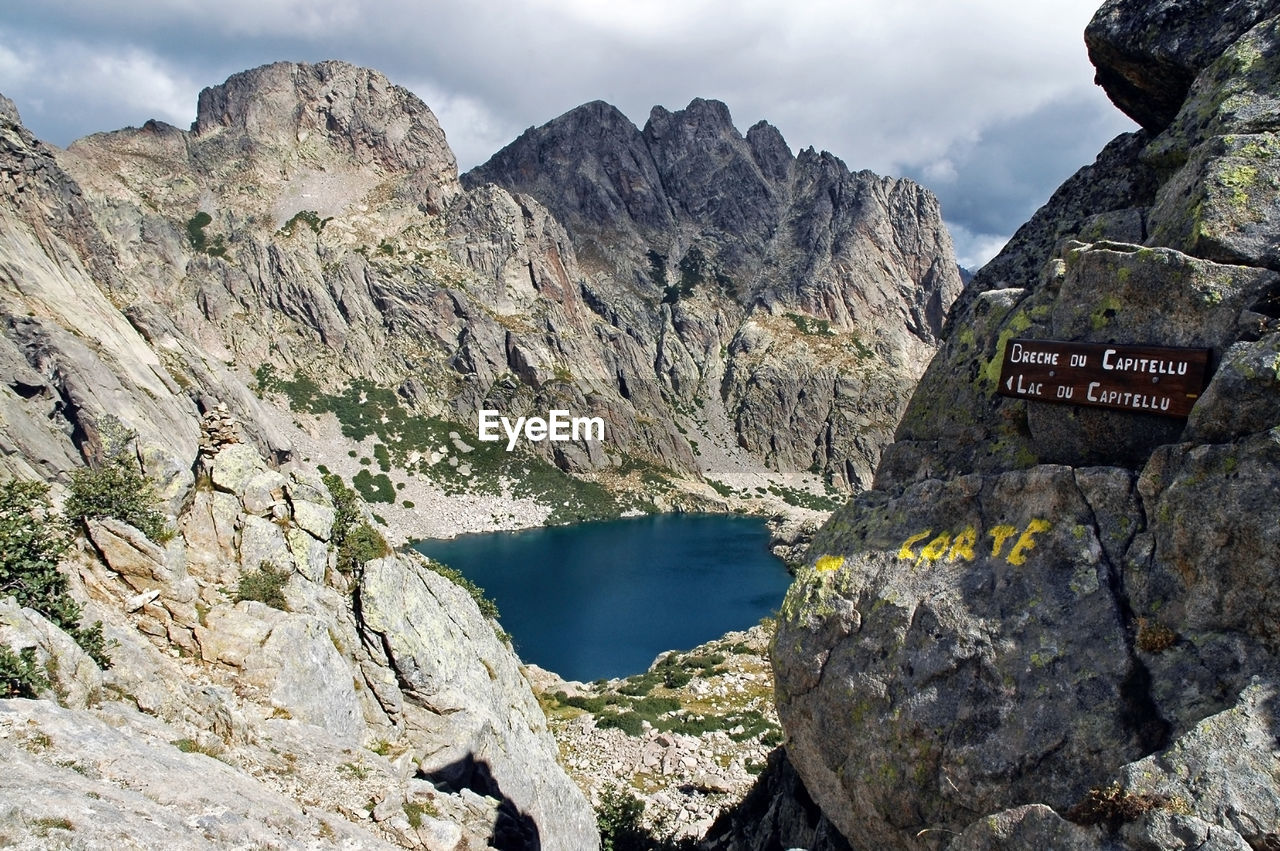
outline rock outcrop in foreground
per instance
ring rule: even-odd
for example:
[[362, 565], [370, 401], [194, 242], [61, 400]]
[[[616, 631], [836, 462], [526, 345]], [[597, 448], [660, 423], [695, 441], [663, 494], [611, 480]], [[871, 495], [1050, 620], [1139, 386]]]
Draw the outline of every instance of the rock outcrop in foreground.
[[[90, 519], [63, 566], [86, 625], [101, 620], [110, 667], [103, 671], [66, 631], [10, 597], [24, 568], [6, 548], [0, 631], [6, 687], [37, 696], [0, 700], [0, 838], [29, 847], [264, 847], [557, 848], [566, 851], [599, 847], [593, 810], [558, 763], [557, 749], [517, 658], [470, 594], [419, 556], [367, 550], [358, 564], [338, 564], [338, 538], [359, 508], [340, 507], [317, 467], [292, 453], [288, 417], [249, 390], [234, 370], [235, 343], [269, 334], [211, 288], [213, 279], [244, 295], [251, 251], [235, 266], [193, 250], [195, 235], [177, 237], [172, 222], [133, 210], [108, 187], [94, 200], [20, 123], [11, 103], [0, 98], [0, 420], [0, 475], [49, 482], [60, 501], [71, 471], [118, 461], [148, 474], [172, 537], [158, 541], [117, 518]], [[421, 178], [413, 202], [428, 207], [449, 200], [452, 160], [424, 106], [392, 91], [390, 117], [366, 105], [319, 120], [338, 139], [374, 140], [385, 160], [355, 148], [353, 170], [413, 167]], [[218, 98], [202, 104], [203, 155], [224, 144], [239, 152], [290, 143], [314, 130], [309, 115], [281, 126], [267, 99]], [[356, 302], [335, 291], [329, 301], [290, 302], [294, 308], [349, 317]], [[376, 93], [386, 80], [345, 67], [329, 68], [347, 88]], [[192, 266], [182, 291], [160, 299], [153, 290], [178, 263]], [[259, 259], [277, 284], [290, 280], [283, 254], [269, 251]], [[253, 576], [279, 578], [280, 600], [244, 591]], [[140, 132], [172, 143], [175, 158], [189, 155], [176, 131], [155, 126]], [[209, 191], [252, 193], [255, 177], [246, 172]], [[353, 359], [370, 352], [369, 340], [350, 339]], [[6, 531], [28, 518], [5, 509]], [[122, 225], [106, 235], [93, 224], [109, 219]], [[138, 178], [123, 161], [120, 182]]]
[[[0, 700], [1, 799], [22, 804], [0, 809], [0, 833], [7, 838], [75, 842], [84, 834], [108, 845], [185, 845], [201, 836], [212, 847], [286, 842], [310, 847], [557, 848], [573, 851], [598, 845], [593, 810], [557, 762], [557, 748], [517, 659], [469, 594], [415, 555], [392, 555], [366, 562], [358, 578], [336, 571], [328, 543], [334, 533], [334, 503], [318, 476], [303, 469], [270, 470], [252, 447], [234, 442], [213, 455], [171, 542], [160, 547], [120, 520], [90, 521], [88, 543], [73, 561], [88, 620], [103, 620], [112, 666], [102, 672], [71, 638], [31, 609], [0, 601], [0, 643], [35, 648], [37, 664], [54, 675], [44, 700]], [[286, 575], [281, 608], [227, 598], [239, 579], [265, 564]]]
[[[810, 560], [787, 597], [773, 658], [789, 756], [811, 796], [855, 848], [1255, 849], [1280, 847], [1280, 759], [1276, 702], [1280, 688], [1280, 503], [1280, 279], [1279, 162], [1280, 18], [1267, 3], [1196, 4], [1107, 2], [1086, 34], [1100, 83], [1145, 129], [1117, 139], [1058, 192], [970, 284], [950, 315], [946, 342], [926, 372], [869, 491], [839, 510], [814, 539]], [[1014, 338], [1209, 348], [1214, 376], [1187, 420], [1006, 398], [995, 394], [1006, 345]]]

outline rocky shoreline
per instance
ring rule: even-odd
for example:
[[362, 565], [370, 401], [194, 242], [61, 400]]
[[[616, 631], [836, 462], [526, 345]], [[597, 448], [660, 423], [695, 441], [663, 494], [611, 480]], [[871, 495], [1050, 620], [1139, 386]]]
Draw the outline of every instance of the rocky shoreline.
[[[673, 651], [660, 655], [644, 674], [588, 684], [567, 681], [533, 665], [524, 670], [547, 715], [549, 729], [559, 745], [561, 764], [596, 807], [609, 789], [622, 789], [645, 802], [645, 823], [658, 834], [702, 838], [721, 814], [736, 807], [752, 788], [766, 764], [770, 752], [781, 744], [781, 731], [773, 704], [773, 680], [767, 656], [773, 622], [769, 619], [747, 630], [732, 632], [687, 651]], [[627, 731], [620, 717], [634, 715], [636, 724]]]

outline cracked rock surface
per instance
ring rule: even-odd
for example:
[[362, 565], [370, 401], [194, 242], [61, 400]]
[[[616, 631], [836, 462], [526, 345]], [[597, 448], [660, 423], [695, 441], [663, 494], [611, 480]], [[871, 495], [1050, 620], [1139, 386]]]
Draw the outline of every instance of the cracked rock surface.
[[[1269, 3], [1229, 3], [1210, 27], [1188, 3], [1107, 2], [1088, 31], [1091, 53], [1110, 96], [1147, 129], [1118, 138], [1057, 193], [969, 285], [949, 315], [945, 343], [927, 370], [876, 473], [875, 487], [838, 510], [817, 534], [784, 606], [773, 654], [779, 712], [791, 761], [814, 802], [855, 848], [1279, 848], [1280, 755], [1275, 717], [1280, 511], [1275, 501], [1280, 405], [1276, 375], [1280, 323], [1274, 164], [1280, 20]], [[1186, 420], [1001, 397], [995, 393], [1005, 349], [1012, 338], [1209, 348], [1212, 378]]]

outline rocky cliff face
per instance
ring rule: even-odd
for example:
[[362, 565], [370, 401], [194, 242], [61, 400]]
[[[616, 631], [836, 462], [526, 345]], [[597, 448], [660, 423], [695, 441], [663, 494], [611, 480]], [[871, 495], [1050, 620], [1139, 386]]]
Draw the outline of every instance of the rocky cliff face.
[[835, 156], [807, 149], [795, 158], [777, 130], [762, 120], [741, 136], [723, 103], [696, 99], [676, 113], [656, 106], [641, 131], [609, 104], [589, 103], [526, 133], [462, 179], [465, 187], [493, 184], [534, 197], [565, 224], [587, 280], [588, 303], [608, 305], [609, 315], [625, 314], [642, 337], [664, 340], [658, 360], [671, 392], [685, 405], [718, 396], [729, 412], [735, 441], [777, 469], [821, 469], [842, 486], [864, 486], [923, 361], [935, 345], [946, 308], [961, 286], [935, 197], [913, 182], [850, 172]]
[[[335, 505], [314, 468], [291, 452], [289, 420], [250, 390], [227, 364], [260, 344], [306, 349], [317, 341], [256, 320], [245, 308], [297, 312], [343, 356], [383, 364], [371, 327], [386, 327], [383, 314], [341, 289], [352, 281], [339, 270], [328, 294], [289, 290], [291, 257], [268, 246], [207, 236], [204, 246], [184, 226], [157, 211], [180, 197], [213, 210], [243, 198], [220, 222], [267, 216], [281, 186], [218, 148], [248, 155], [318, 133], [333, 181], [374, 181], [384, 169], [413, 167], [415, 178], [395, 185], [417, 207], [445, 203], [459, 192], [443, 140], [424, 106], [385, 113], [336, 105], [329, 117], [298, 113], [288, 122], [266, 104], [325, 84], [340, 85], [355, 97], [406, 99], [372, 72], [275, 66], [255, 72], [257, 99], [238, 98], [230, 91], [205, 93], [198, 146], [177, 130], [156, 126], [87, 142], [84, 157], [116, 151], [119, 172], [91, 171], [74, 155], [91, 188], [84, 188], [22, 127], [12, 103], [0, 102], [0, 244], [5, 371], [0, 438], [6, 477], [47, 480], [60, 492], [68, 472], [119, 450], [156, 482], [174, 537], [160, 545], [118, 520], [92, 521], [66, 568], [87, 621], [103, 621], [112, 666], [103, 672], [64, 630], [6, 597], [0, 615], [0, 645], [28, 652], [50, 681], [37, 700], [0, 700], [8, 800], [24, 803], [0, 812], [0, 833], [13, 842], [77, 844], [81, 832], [121, 843], [189, 844], [197, 834], [213, 845], [290, 843], [329, 847], [596, 847], [593, 810], [558, 764], [555, 744], [514, 655], [466, 592], [413, 556], [389, 555], [344, 574], [334, 563]], [[237, 584], [266, 565], [285, 578], [282, 609], [237, 599]], [[151, 204], [134, 205], [144, 178], [158, 181]], [[384, 148], [385, 160], [370, 156], [362, 144]]]
[[[811, 560], [788, 595], [774, 652], [780, 716], [789, 735], [788, 752], [809, 793], [855, 848], [1266, 848], [1280, 843], [1280, 768], [1274, 710], [1278, 647], [1273, 627], [1276, 528], [1274, 430], [1280, 421], [1275, 369], [1278, 334], [1274, 159], [1280, 23], [1269, 3], [1233, 3], [1228, 10], [1173, 3], [1108, 2], [1086, 33], [1101, 84], [1145, 129], [1113, 141], [1093, 164], [1068, 181], [969, 286], [952, 311], [944, 345], [927, 370], [869, 491], [839, 510], [814, 539]], [[1005, 398], [994, 393], [1006, 345], [1013, 338], [1206, 347], [1212, 351], [1213, 379], [1186, 420]]]
[[[367, 562], [355, 576], [337, 571], [329, 543], [337, 531], [331, 494], [315, 473], [298, 466], [272, 470], [251, 446], [233, 441], [205, 455], [199, 484], [176, 519], [177, 534], [163, 547], [118, 520], [89, 521], [88, 540], [69, 564], [88, 619], [103, 621], [112, 665], [102, 672], [65, 633], [33, 611], [6, 599], [0, 607], [0, 639], [9, 647], [31, 647], [52, 681], [42, 700], [0, 700], [8, 798], [25, 804], [0, 813], [0, 829], [10, 840], [75, 839], [83, 830], [125, 844], [187, 844], [196, 830], [212, 845], [289, 842], [325, 847], [498, 848], [585, 848], [599, 844], [588, 802], [556, 762], [556, 748], [517, 659], [467, 593], [418, 557], [391, 555]], [[254, 600], [235, 601], [230, 588], [265, 565], [287, 578], [276, 608]]]

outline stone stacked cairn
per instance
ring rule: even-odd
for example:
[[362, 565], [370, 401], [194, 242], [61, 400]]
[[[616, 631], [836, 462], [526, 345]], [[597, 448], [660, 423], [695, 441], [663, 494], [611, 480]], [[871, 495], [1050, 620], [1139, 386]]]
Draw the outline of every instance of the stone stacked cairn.
[[238, 422], [224, 403], [219, 403], [216, 407], [206, 412], [202, 418], [200, 444], [200, 452], [203, 459], [210, 461], [223, 446], [242, 442]]

